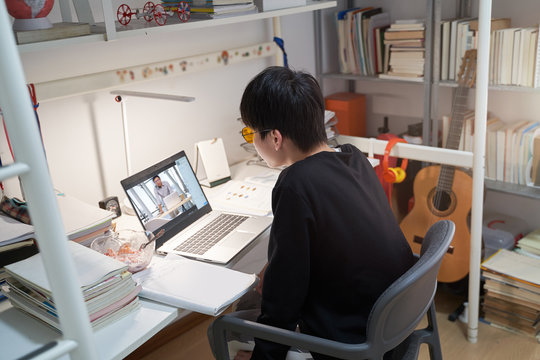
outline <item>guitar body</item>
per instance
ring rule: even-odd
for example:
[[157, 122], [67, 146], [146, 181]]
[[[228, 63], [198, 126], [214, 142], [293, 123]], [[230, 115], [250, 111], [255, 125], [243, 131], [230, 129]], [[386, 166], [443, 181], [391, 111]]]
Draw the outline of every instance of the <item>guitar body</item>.
[[452, 220], [456, 225], [455, 235], [449, 251], [443, 258], [438, 277], [438, 281], [445, 282], [452, 282], [459, 281], [469, 273], [470, 244], [470, 232], [468, 222], [468, 216], [471, 210], [472, 198], [472, 178], [462, 171], [455, 168], [454, 179], [448, 191], [441, 191], [437, 189], [438, 182], [441, 166], [429, 166], [420, 170], [414, 180], [413, 192], [414, 196], [414, 206], [410, 213], [406, 215], [400, 224], [402, 230], [413, 252], [419, 254], [424, 236], [431, 225], [440, 220]]

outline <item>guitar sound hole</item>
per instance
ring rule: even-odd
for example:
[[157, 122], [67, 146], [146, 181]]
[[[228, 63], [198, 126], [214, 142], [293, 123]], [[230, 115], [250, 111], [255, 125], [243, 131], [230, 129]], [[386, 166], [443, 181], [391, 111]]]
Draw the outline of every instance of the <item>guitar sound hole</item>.
[[456, 207], [456, 196], [451, 190], [450, 192], [443, 190], [432, 188], [428, 195], [428, 207], [433, 214], [439, 217], [443, 217], [448, 216], [452, 214]]
[[436, 191], [433, 200], [433, 204], [435, 209], [442, 212], [447, 211], [450, 207], [452, 203], [452, 199], [450, 195], [447, 192], [443, 191]]

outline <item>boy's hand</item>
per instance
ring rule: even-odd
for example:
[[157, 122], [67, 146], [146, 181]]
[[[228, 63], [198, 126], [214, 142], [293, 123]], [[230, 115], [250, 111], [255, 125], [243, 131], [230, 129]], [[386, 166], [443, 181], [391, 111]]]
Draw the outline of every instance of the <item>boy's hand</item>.
[[260, 294], [262, 295], [262, 290], [264, 275], [266, 269], [268, 265], [268, 263], [267, 263], [260, 272], [258, 276], [259, 277], [259, 281], [256, 287], [256, 291]]
[[252, 352], [251, 351], [239, 350], [234, 358], [234, 360], [247, 360], [251, 359]]

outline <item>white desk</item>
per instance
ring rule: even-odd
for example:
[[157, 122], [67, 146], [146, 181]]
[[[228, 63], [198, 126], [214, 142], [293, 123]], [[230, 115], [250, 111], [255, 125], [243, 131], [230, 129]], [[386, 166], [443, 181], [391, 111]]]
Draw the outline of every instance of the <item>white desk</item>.
[[[132, 352], [170, 323], [187, 315], [189, 311], [168, 306], [141, 298], [141, 308], [107, 327], [95, 331], [95, 339], [100, 359], [121, 359]], [[14, 359], [22, 356], [36, 349], [49, 342], [59, 338], [59, 334], [39, 321], [11, 307], [8, 300], [0, 302], [0, 350], [2, 359]], [[239, 253], [227, 266], [248, 273], [258, 273], [266, 262], [269, 229]], [[232, 178], [243, 179], [248, 176], [257, 175], [269, 169], [258, 166], [247, 166], [243, 162], [231, 167]], [[136, 216], [122, 216], [117, 223], [117, 229], [129, 228], [141, 230], [141, 226]], [[204, 188], [211, 204], [212, 195], [220, 190], [217, 188]], [[67, 355], [61, 359], [68, 359]]]

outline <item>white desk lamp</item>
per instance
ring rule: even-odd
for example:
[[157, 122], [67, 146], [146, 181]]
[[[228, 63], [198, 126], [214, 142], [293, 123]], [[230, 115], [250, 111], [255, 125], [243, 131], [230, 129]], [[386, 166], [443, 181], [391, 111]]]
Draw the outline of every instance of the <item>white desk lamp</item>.
[[[178, 101], [185, 102], [191, 102], [196, 99], [193, 97], [164, 94], [143, 92], [133, 91], [117, 90], [110, 93], [115, 96], [115, 100], [121, 104], [122, 113], [123, 135], [124, 146], [127, 171], [128, 176], [132, 175], [132, 168], [130, 151], [128, 125], [127, 120], [126, 101], [123, 97], [140, 97], [157, 99]], [[135, 214], [128, 199], [126, 197], [123, 202], [128, 214], [135, 215]]]

